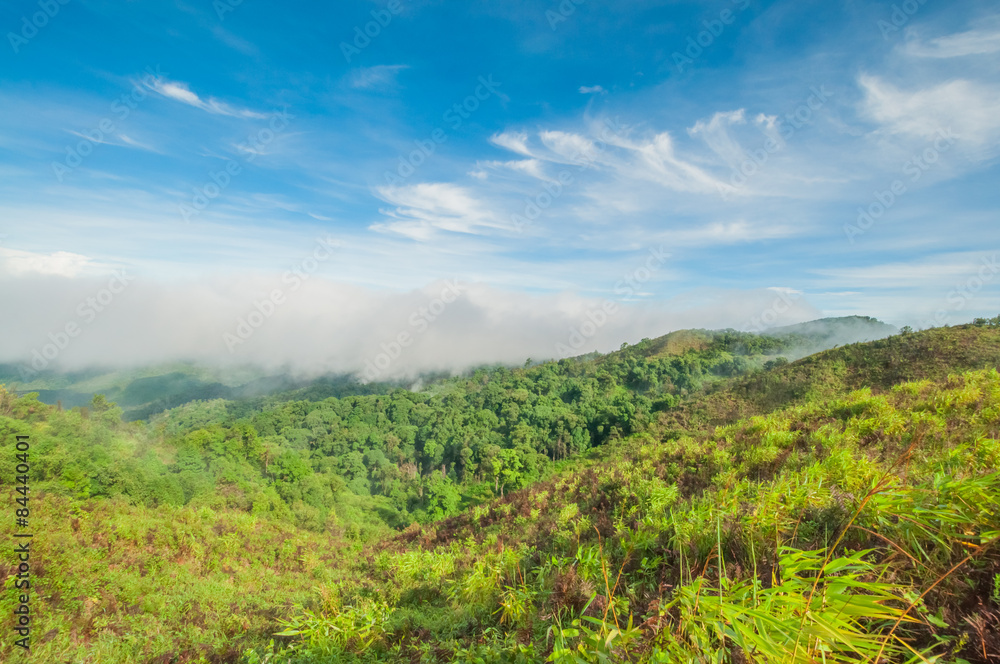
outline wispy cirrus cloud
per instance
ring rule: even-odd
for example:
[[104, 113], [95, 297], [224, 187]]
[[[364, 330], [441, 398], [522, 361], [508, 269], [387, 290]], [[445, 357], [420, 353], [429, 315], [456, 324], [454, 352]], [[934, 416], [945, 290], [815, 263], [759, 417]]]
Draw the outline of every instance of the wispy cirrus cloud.
[[267, 114], [236, 107], [211, 97], [204, 99], [190, 89], [186, 83], [159, 78], [154, 80], [151, 86], [154, 91], [165, 97], [205, 111], [212, 114], [251, 119], [261, 119], [268, 118]]
[[531, 150], [527, 147], [528, 136], [527, 132], [519, 131], [506, 131], [494, 135], [490, 138], [490, 142], [499, 147], [530, 157], [534, 156]]
[[709, 120], [699, 120], [687, 131], [691, 136], [701, 138], [710, 149], [723, 159], [725, 163], [731, 166], [739, 164], [746, 159], [746, 151], [730, 133], [729, 128], [734, 125], [746, 125], [745, 109], [738, 109], [733, 111], [715, 113]]
[[516, 175], [526, 174], [540, 180], [551, 179], [545, 175], [542, 161], [538, 159], [517, 159], [513, 160], [501, 161], [496, 160], [477, 162], [477, 168], [469, 174], [476, 178], [482, 180], [488, 177], [490, 172], [508, 171]]
[[988, 22], [987, 26], [967, 31], [925, 40], [915, 31], [911, 31], [903, 49], [906, 54], [914, 57], [946, 59], [974, 55], [987, 55], [1000, 52], [1000, 21], [994, 20]]
[[902, 89], [879, 77], [865, 74], [859, 77], [859, 84], [865, 96], [862, 105], [862, 112], [888, 132], [928, 139], [934, 137], [942, 130], [949, 129], [960, 141], [972, 146], [995, 148], [1000, 135], [1000, 85], [963, 79], [955, 79], [914, 89]]
[[128, 135], [119, 132], [118, 137], [121, 141], [123, 145], [152, 152], [160, 152], [158, 149], [150, 145], [143, 143], [132, 138]]
[[[1000, 15], [979, 20], [980, 25], [974, 29], [925, 39], [926, 26], [909, 29], [906, 43], [897, 50], [910, 67], [905, 80], [895, 81], [885, 74], [861, 73], [856, 81], [863, 94], [860, 110], [862, 116], [880, 125], [880, 130], [888, 134], [925, 140], [933, 137], [943, 130], [949, 130], [971, 157], [978, 161], [992, 158], [1000, 149], [1000, 84], [996, 81], [995, 54], [1000, 52]], [[932, 69], [927, 66], [930, 59], [941, 61]], [[947, 61], [962, 57], [953, 64]]]
[[[843, 287], [870, 287], [873, 283], [885, 288], [918, 289], [925, 287], [947, 287], [979, 275], [982, 267], [987, 266], [991, 280], [998, 271], [996, 252], [969, 251], [940, 254], [913, 261], [884, 263], [870, 266], [817, 269], [816, 273], [829, 278], [831, 284], [837, 284]], [[994, 294], [997, 289], [991, 288]]]
[[633, 177], [645, 178], [661, 186], [675, 191], [701, 193], [716, 193], [725, 183], [682, 155], [677, 148], [676, 141], [669, 132], [661, 132], [645, 139], [621, 142], [620, 145], [631, 152], [635, 157], [623, 170]]
[[374, 224], [371, 228], [376, 231], [397, 233], [415, 239], [428, 239], [438, 230], [469, 234], [475, 234], [503, 227], [493, 212], [470, 190], [451, 183], [422, 183], [417, 185], [394, 187], [379, 187], [376, 193], [385, 201], [395, 206], [392, 210], [382, 210], [395, 221], [382, 224]]
[[379, 65], [356, 69], [350, 72], [346, 79], [349, 86], [356, 89], [369, 90], [386, 90], [394, 88], [398, 85], [398, 77], [401, 72], [409, 69], [409, 65]]
[[[675, 140], [669, 131], [642, 136], [631, 136], [626, 133], [612, 134], [596, 125], [593, 131], [586, 132], [551, 129], [538, 131], [533, 137], [525, 132], [508, 131], [493, 136], [490, 141], [495, 145], [532, 158], [536, 162], [575, 167], [592, 172], [602, 170], [632, 180], [653, 182], [662, 187], [680, 192], [715, 192], [721, 182], [678, 151]], [[531, 147], [532, 138], [537, 139], [538, 147]]]

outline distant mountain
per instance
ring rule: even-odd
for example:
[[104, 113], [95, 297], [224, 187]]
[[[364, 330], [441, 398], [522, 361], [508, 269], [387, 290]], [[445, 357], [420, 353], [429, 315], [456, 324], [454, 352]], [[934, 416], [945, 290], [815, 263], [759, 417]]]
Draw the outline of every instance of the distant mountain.
[[[631, 353], [652, 359], [680, 356], [690, 351], [706, 351], [715, 346], [728, 346], [730, 350], [735, 350], [755, 337], [768, 337], [783, 340], [782, 349], [776, 353], [792, 360], [839, 346], [882, 339], [900, 333], [897, 328], [871, 317], [859, 316], [825, 318], [788, 326], [772, 328], [758, 334], [739, 332], [731, 329], [723, 330], [689, 329], [678, 330], [656, 338], [645, 339], [634, 345], [626, 344], [622, 346]], [[606, 355], [611, 358], [617, 351]]]
[[70, 372], [42, 371], [29, 383], [21, 382], [18, 368], [13, 365], [0, 365], [0, 384], [6, 384], [19, 393], [37, 392], [40, 401], [52, 405], [59, 403], [65, 408], [89, 405], [95, 394], [102, 394], [123, 408], [125, 421], [138, 420], [193, 401], [217, 399], [240, 401], [269, 397], [274, 401], [293, 399], [319, 400], [332, 396], [379, 393], [395, 387], [381, 384], [362, 385], [352, 375], [333, 375], [307, 379], [284, 373], [269, 375], [261, 369], [253, 367], [218, 369], [179, 362], [136, 369], [92, 369]]
[[767, 330], [761, 334], [781, 338], [799, 337], [802, 341], [795, 349], [795, 356], [800, 357], [839, 346], [872, 341], [885, 338], [899, 333], [899, 329], [874, 318], [865, 316], [849, 316], [826, 318]]

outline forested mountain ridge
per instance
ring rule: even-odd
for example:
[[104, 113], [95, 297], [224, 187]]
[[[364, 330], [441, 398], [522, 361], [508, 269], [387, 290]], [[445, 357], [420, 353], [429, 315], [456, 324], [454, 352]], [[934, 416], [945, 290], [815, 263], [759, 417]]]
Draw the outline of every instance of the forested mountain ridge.
[[837, 346], [882, 339], [899, 333], [899, 329], [868, 316], [847, 316], [820, 319], [792, 325], [772, 328], [767, 330], [766, 334], [779, 337], [794, 336], [801, 338], [804, 342], [797, 350], [796, 358], [831, 348]]
[[[554, 616], [579, 620], [587, 600], [615, 608], [602, 624], [649, 620], [653, 589], [629, 589], [625, 606], [594, 572], [620, 573], [630, 586], [648, 573], [677, 588], [700, 577], [691, 572], [719, 524], [691, 521], [684, 537], [702, 538], [691, 555], [671, 541], [667, 524], [649, 541], [675, 558], [647, 550], [643, 566], [636, 553], [613, 548], [642, 534], [621, 531], [623, 512], [658, 505], [693, 510], [699, 496], [742, 481], [776, 482], [790, 459], [803, 459], [797, 446], [785, 455], [798, 415], [777, 417], [772, 429], [741, 418], [800, 408], [809, 432], [838, 417], [847, 428], [863, 426], [879, 445], [905, 433], [883, 407], [869, 425], [854, 420], [873, 404], [849, 393], [863, 386], [890, 395], [901, 381], [925, 380], [913, 393], [928, 404], [927, 390], [962, 391], [947, 375], [1000, 365], [1000, 332], [991, 326], [967, 326], [922, 332], [836, 349], [789, 364], [779, 360], [789, 341], [730, 332], [691, 332], [672, 356], [660, 340], [646, 340], [606, 356], [572, 359], [520, 369], [493, 368], [434, 384], [431, 389], [313, 401], [280, 401], [258, 411], [250, 402], [213, 401], [189, 404], [145, 423], [122, 423], [118, 407], [98, 397], [89, 408], [60, 412], [29, 397], [3, 393], [0, 408], [4, 447], [19, 433], [33, 439], [32, 484], [39, 493], [33, 513], [51, 536], [39, 540], [41, 620], [50, 639], [42, 652], [85, 661], [238, 661], [246, 645], [258, 644], [257, 659], [272, 657], [258, 647], [281, 619], [311, 620], [290, 605], [305, 604], [353, 636], [324, 643], [338, 653], [298, 661], [412, 661], [420, 647], [425, 661], [538, 661], [556, 653], [544, 633]], [[941, 449], [951, 449], [964, 416], [981, 436], [994, 437], [990, 376], [965, 379], [978, 397], [938, 434]], [[895, 442], [873, 458], [867, 478], [899, 448]], [[926, 406], [895, 401], [894, 409], [916, 416]], [[584, 643], [566, 631], [559, 637], [572, 649]], [[716, 437], [716, 430], [742, 422], [734, 433]], [[160, 636], [151, 640], [138, 636], [151, 628]], [[736, 550], [737, 565], [753, 562]], [[726, 538], [736, 537], [726, 516]], [[552, 592], [567, 598], [553, 607]], [[189, 609], [166, 610], [171, 601]], [[188, 613], [194, 624], [179, 628]], [[696, 564], [711, 571], [707, 557]]]
[[26, 365], [0, 364], [0, 383], [21, 394], [36, 393], [41, 402], [71, 408], [89, 405], [94, 396], [101, 394], [121, 407], [126, 421], [144, 419], [192, 401], [216, 399], [239, 400], [257, 403], [296, 399], [315, 399], [352, 394], [370, 394], [387, 391], [397, 385], [383, 383], [363, 384], [351, 375], [327, 375], [309, 378], [289, 373], [274, 373], [252, 366], [216, 368], [189, 363], [177, 362], [134, 369], [93, 368], [73, 371], [50, 370], [25, 372]]
[[[414, 380], [397, 380], [368, 383], [351, 374], [309, 376], [287, 370], [278, 371], [252, 366], [211, 367], [187, 362], [174, 362], [148, 367], [120, 369], [98, 367], [69, 371], [40, 368], [30, 361], [20, 364], [0, 364], [0, 383], [21, 394], [35, 392], [43, 403], [71, 408], [88, 405], [95, 395], [100, 394], [122, 407], [125, 420], [145, 419], [189, 402], [216, 399], [247, 402], [247, 409], [262, 410], [275, 403], [294, 400], [319, 400], [323, 398], [381, 393], [413, 384]], [[776, 328], [765, 333], [770, 336], [794, 337], [787, 345], [789, 357], [797, 357], [831, 347], [836, 344], [870, 340], [896, 332], [894, 328], [871, 318], [852, 317], [843, 319], [824, 319], [786, 328]], [[712, 333], [706, 330], [681, 330], [649, 341], [646, 352], [652, 354], [679, 355], [689, 349], [703, 349], [711, 343]], [[418, 376], [419, 384], [430, 384], [448, 376], [444, 374]]]

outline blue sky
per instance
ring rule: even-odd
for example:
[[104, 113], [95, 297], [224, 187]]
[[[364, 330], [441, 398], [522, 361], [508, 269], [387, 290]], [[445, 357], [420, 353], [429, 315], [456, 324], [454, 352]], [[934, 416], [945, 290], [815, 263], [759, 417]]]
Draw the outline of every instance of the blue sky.
[[[9, 282], [82, 284], [122, 268], [165, 293], [241, 279], [270, 279], [309, 255], [318, 237], [337, 243], [336, 256], [318, 266], [317, 279], [379, 299], [419, 292], [451, 277], [490, 292], [482, 301], [533, 320], [553, 312], [611, 299], [639, 316], [628, 320], [645, 331], [698, 323], [744, 328], [779, 293], [792, 294], [795, 318], [858, 313], [918, 327], [1000, 313], [999, 276], [990, 267], [999, 248], [997, 158], [1000, 153], [1000, 14], [994, 1], [812, 2], [737, 0], [682, 2], [567, 0], [563, 2], [262, 2], [250, 0], [120, 3], [91, 0], [4, 3], [0, 20], [0, 271]], [[670, 255], [627, 293], [616, 285], [642, 267], [651, 251]], [[67, 313], [40, 316], [38, 335]], [[33, 343], [26, 337], [3, 351], [24, 353]]]

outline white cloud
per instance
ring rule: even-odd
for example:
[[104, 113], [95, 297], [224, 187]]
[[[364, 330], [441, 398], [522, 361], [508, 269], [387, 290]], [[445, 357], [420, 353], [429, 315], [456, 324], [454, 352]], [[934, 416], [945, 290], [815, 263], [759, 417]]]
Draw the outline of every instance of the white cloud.
[[332, 222], [337, 221], [330, 217], [311, 212], [307, 212], [308, 215], [313, 218], [322, 221]]
[[4, 248], [0, 248], [0, 271], [9, 275], [20, 277], [30, 275], [53, 275], [67, 277], [76, 277], [96, 265], [91, 259], [84, 255], [63, 251], [59, 251], [47, 254]]
[[581, 86], [578, 91], [582, 94], [603, 94], [607, 91], [600, 85], [595, 85], [593, 86]]
[[527, 147], [528, 136], [526, 132], [519, 132], [509, 131], [494, 135], [490, 138], [490, 142], [498, 146], [517, 153], [530, 157], [534, 156], [530, 148]]
[[549, 130], [540, 132], [539, 137], [543, 145], [555, 155], [549, 158], [553, 161], [560, 161], [564, 163], [582, 163], [593, 164], [599, 156], [594, 143], [590, 138], [576, 133]]
[[118, 134], [118, 138], [122, 141], [123, 144], [135, 148], [155, 152], [159, 152], [155, 148], [135, 140], [124, 134]]
[[[921, 40], [916, 33], [910, 33], [903, 49], [906, 54], [914, 57], [937, 58], [941, 59], [977, 55], [986, 55], [1000, 52], [1000, 29], [991, 26], [990, 28], [982, 28], [936, 38], [926, 41]], [[993, 20], [992, 24], [997, 24], [998, 20]]]
[[474, 177], [482, 180], [487, 178], [487, 172], [483, 169], [489, 169], [496, 170], [503, 169], [512, 171], [517, 174], [525, 174], [537, 179], [548, 180], [542, 168], [543, 164], [539, 159], [520, 159], [522, 160], [494, 161], [477, 162], [477, 170], [470, 173]]
[[383, 90], [392, 88], [396, 86], [398, 73], [410, 68], [406, 65], [377, 65], [377, 66], [361, 68], [352, 71], [348, 76], [347, 81], [350, 86], [357, 89], [370, 89]]
[[720, 182], [699, 167], [677, 154], [673, 140], [667, 131], [644, 138], [630, 138], [622, 132], [617, 134], [605, 132], [592, 136], [558, 130], [542, 130], [537, 136], [548, 152], [533, 151], [528, 146], [529, 136], [522, 132], [506, 132], [492, 137], [491, 143], [537, 160], [588, 168], [602, 167], [629, 181], [652, 181], [667, 189], [686, 192], [717, 192]]
[[645, 176], [664, 187], [677, 191], [690, 192], [717, 193], [724, 184], [702, 169], [678, 156], [673, 140], [668, 132], [662, 132], [645, 141], [633, 145], [632, 149], [637, 152], [639, 159], [633, 166], [633, 173]]
[[246, 56], [259, 56], [259, 50], [255, 45], [248, 41], [239, 37], [219, 26], [214, 26], [212, 30], [213, 35], [220, 41], [230, 47]]
[[699, 227], [682, 229], [671, 232], [665, 236], [666, 240], [678, 246], [709, 245], [713, 246], [787, 237], [795, 234], [796, 230], [789, 225], [776, 223], [754, 224], [742, 219], [731, 221], [723, 221], [710, 223]]
[[495, 217], [472, 192], [462, 187], [448, 183], [422, 183], [414, 185], [395, 187], [381, 187], [376, 190], [377, 195], [388, 203], [397, 206], [394, 210], [383, 212], [397, 220], [386, 224], [373, 224], [373, 230], [399, 233], [415, 239], [428, 239], [434, 230], [473, 234], [485, 232], [489, 228], [504, 227], [496, 221]]
[[709, 121], [699, 120], [687, 131], [691, 136], [700, 137], [712, 151], [718, 155], [730, 166], [737, 165], [746, 159], [745, 152], [737, 140], [732, 137], [729, 132], [729, 127], [733, 125], [742, 125], [746, 123], [745, 112], [744, 108], [732, 111], [715, 113]]
[[875, 76], [863, 75], [858, 80], [865, 94], [861, 111], [890, 133], [905, 134], [925, 139], [934, 138], [941, 130], [949, 130], [965, 143], [979, 147], [990, 146], [1000, 138], [1000, 86], [960, 79], [914, 90], [902, 90]]
[[190, 90], [186, 83], [166, 80], [162, 78], [156, 78], [151, 85], [152, 89], [163, 96], [200, 109], [213, 114], [244, 118], [262, 119], [269, 115], [245, 109], [237, 108], [211, 97], [206, 101]]
[[977, 275], [986, 266], [985, 273], [989, 275], [992, 283], [1000, 279], [996, 271], [996, 253], [986, 254], [979, 252], [964, 252], [944, 254], [910, 262], [887, 263], [863, 267], [822, 269], [814, 271], [829, 278], [837, 287], [898, 288], [936, 288], [947, 287]]
[[155, 85], [155, 89], [161, 94], [168, 97], [193, 106], [202, 107], [203, 103], [197, 95], [189, 90], [186, 84], [167, 81]]

